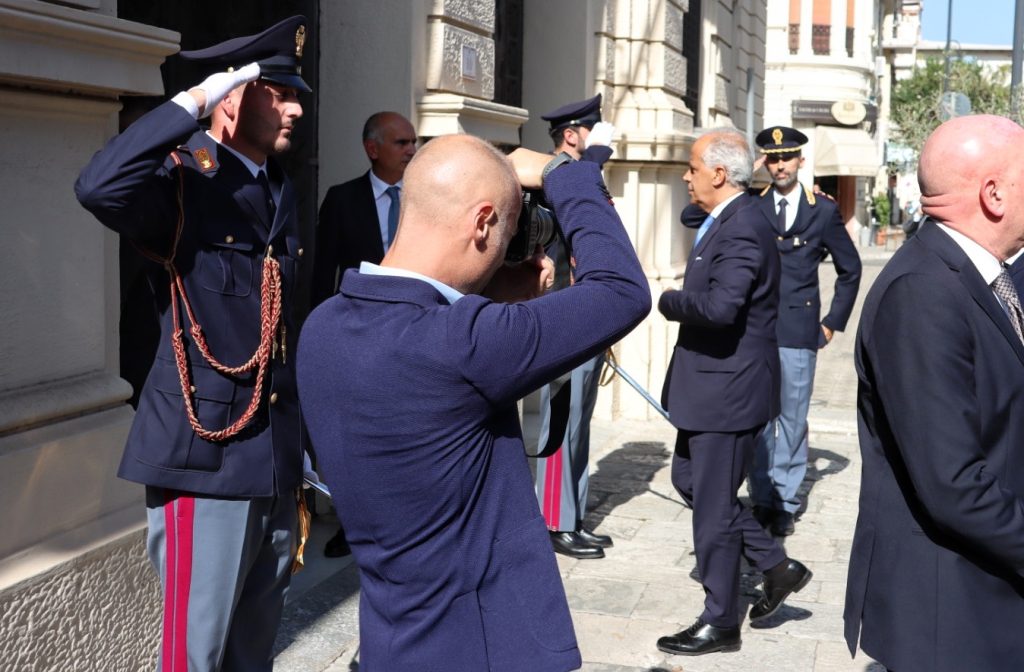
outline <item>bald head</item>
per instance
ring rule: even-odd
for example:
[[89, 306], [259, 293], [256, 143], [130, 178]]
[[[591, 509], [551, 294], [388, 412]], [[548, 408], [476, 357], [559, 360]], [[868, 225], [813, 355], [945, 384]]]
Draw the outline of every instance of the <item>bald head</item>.
[[516, 174], [508, 159], [485, 141], [466, 135], [450, 135], [436, 138], [428, 142], [418, 151], [405, 172], [399, 228], [394, 242], [382, 263], [414, 271], [436, 279], [465, 293], [476, 293], [484, 286], [501, 264], [509, 241], [514, 233], [521, 203], [521, 192]]
[[972, 238], [1002, 259], [1020, 235], [1019, 229], [1024, 226], [1019, 203], [1024, 195], [1020, 194], [1021, 162], [1006, 157], [1020, 157], [1024, 149], [1024, 129], [1007, 118], [991, 115], [973, 115], [951, 119], [939, 126], [928, 138], [921, 152], [918, 174], [923, 212]]
[[483, 200], [493, 201], [502, 225], [509, 224], [508, 219], [517, 215], [521, 194], [516, 175], [509, 161], [489, 143], [469, 135], [450, 135], [436, 138], [424, 145], [409, 164], [405, 174], [403, 204], [407, 209], [405, 215], [425, 226], [436, 226], [451, 222]]

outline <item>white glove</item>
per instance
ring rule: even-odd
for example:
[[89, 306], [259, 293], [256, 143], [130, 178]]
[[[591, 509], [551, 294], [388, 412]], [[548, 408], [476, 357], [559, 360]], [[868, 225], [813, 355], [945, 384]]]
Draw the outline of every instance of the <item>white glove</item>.
[[210, 115], [215, 107], [233, 90], [243, 84], [256, 80], [260, 74], [260, 66], [254, 62], [230, 72], [220, 72], [212, 74], [194, 88], [202, 90], [206, 98], [206, 102], [200, 114], [200, 118], [204, 118]]
[[595, 123], [591, 129], [585, 141], [585, 149], [594, 145], [609, 146], [611, 143], [616, 130], [613, 124], [604, 121]]

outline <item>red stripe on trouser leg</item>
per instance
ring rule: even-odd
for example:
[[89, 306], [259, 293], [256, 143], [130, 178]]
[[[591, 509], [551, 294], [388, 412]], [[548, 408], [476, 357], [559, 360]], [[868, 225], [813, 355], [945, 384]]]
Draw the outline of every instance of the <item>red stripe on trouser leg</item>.
[[560, 446], [557, 451], [546, 460], [545, 467], [545, 497], [543, 513], [547, 527], [551, 530], [559, 531], [562, 475], [564, 446]]
[[165, 547], [164, 552], [164, 607], [161, 660], [162, 658], [162, 672], [173, 672], [173, 654], [174, 598], [176, 590], [176, 559], [177, 545], [176, 524], [174, 512], [175, 506], [175, 499], [163, 504], [164, 514]]
[[179, 496], [165, 505], [166, 549], [166, 576], [163, 645], [163, 672], [188, 672], [187, 638], [188, 612], [192, 566], [194, 510], [195, 501], [193, 497]]

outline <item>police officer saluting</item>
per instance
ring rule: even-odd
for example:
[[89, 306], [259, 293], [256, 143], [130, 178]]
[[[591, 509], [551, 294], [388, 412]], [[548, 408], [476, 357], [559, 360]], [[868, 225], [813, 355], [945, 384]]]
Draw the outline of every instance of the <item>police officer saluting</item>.
[[[260, 33], [180, 55], [217, 72], [139, 119], [92, 158], [74, 186], [79, 201], [103, 223], [162, 265], [153, 278], [161, 320], [161, 337], [155, 361], [144, 386], [118, 475], [146, 486], [149, 554], [163, 585], [164, 609], [160, 670], [272, 669], [271, 653], [295, 555], [298, 493], [302, 476], [301, 425], [295, 390], [290, 299], [301, 259], [294, 189], [273, 157], [289, 149], [295, 122], [303, 114], [297, 93], [311, 90], [302, 79], [300, 61], [308, 38], [305, 18], [297, 15]], [[210, 117], [210, 130], [201, 130], [198, 119]]]
[[[540, 391], [539, 453], [551, 455], [534, 460], [535, 485], [538, 501], [548, 527], [553, 548], [558, 553], [579, 559], [604, 558], [604, 549], [613, 546], [613, 538], [590, 531], [583, 524], [588, 496], [590, 423], [596, 403], [604, 357], [603, 352], [572, 371], [567, 382], [544, 385]], [[567, 104], [540, 117], [548, 122], [555, 153], [602, 165], [611, 157], [612, 150], [609, 146], [615, 129], [612, 124], [602, 121], [601, 110], [602, 95], [598, 94], [592, 98]], [[547, 251], [556, 263], [555, 290], [569, 286], [571, 273], [568, 251], [560, 245]], [[558, 395], [569, 396], [568, 404], [555, 401]]]
[[[765, 156], [765, 165], [773, 182], [760, 193], [760, 208], [774, 227], [781, 259], [779, 310], [776, 327], [781, 369], [781, 396], [780, 415], [768, 423], [758, 441], [749, 477], [755, 518], [777, 536], [793, 535], [795, 515], [801, 506], [798, 491], [806, 472], [808, 456], [808, 432], [807, 419], [818, 349], [827, 346], [836, 331], [844, 330], [852, 312], [859, 286], [861, 263], [835, 203], [800, 185], [797, 175], [803, 164], [802, 148], [809, 140], [804, 134], [793, 128], [774, 126], [760, 132], [754, 140]], [[821, 317], [818, 267], [830, 254], [837, 273], [834, 294], [828, 313]]]

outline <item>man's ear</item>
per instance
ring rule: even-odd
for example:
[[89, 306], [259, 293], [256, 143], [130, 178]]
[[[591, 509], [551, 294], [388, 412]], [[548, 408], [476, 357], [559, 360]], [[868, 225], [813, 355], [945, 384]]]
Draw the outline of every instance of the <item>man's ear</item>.
[[475, 210], [473, 216], [473, 237], [475, 242], [479, 245], [485, 244], [498, 221], [498, 217], [493, 204], [487, 201], [478, 205]]
[[991, 219], [1001, 219], [1005, 213], [1006, 199], [1005, 187], [994, 178], [988, 177], [983, 181], [980, 189], [979, 198], [982, 208]]
[[576, 131], [572, 127], [568, 127], [562, 130], [562, 140], [563, 144], [573, 147], [577, 146], [579, 142], [579, 137]]
[[363, 146], [367, 156], [372, 161], [377, 160], [379, 156], [378, 146], [376, 141], [372, 139], [363, 141]]
[[727, 176], [725, 168], [721, 166], [716, 166], [714, 169], [714, 176], [712, 182], [713, 186], [717, 188], [722, 186], [726, 182]]

